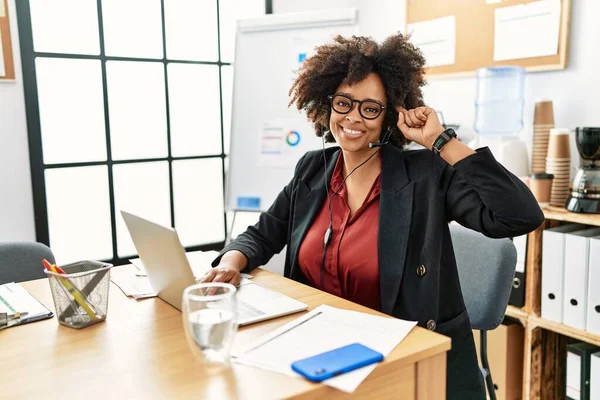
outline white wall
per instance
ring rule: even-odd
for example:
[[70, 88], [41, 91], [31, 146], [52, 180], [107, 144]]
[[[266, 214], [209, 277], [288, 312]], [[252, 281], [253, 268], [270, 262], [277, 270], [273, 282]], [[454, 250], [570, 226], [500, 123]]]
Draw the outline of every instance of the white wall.
[[[578, 126], [600, 126], [600, 45], [596, 44], [600, 34], [600, 25], [597, 20], [600, 10], [600, 2], [596, 0], [572, 0], [568, 65], [567, 70], [542, 73], [532, 73], [527, 76], [526, 99], [522, 137], [530, 148], [534, 104], [537, 99], [553, 99], [556, 126], [570, 128]], [[405, 1], [399, 0], [308, 0], [300, 2], [294, 2], [287, 0], [273, 0], [274, 13], [306, 11], [350, 7], [358, 7], [360, 33], [379, 40], [398, 30], [404, 31], [406, 11]], [[474, 112], [475, 82], [474, 78], [461, 78], [437, 79], [431, 78], [424, 91], [426, 104], [442, 111], [447, 122], [459, 124], [472, 131]], [[579, 157], [572, 139], [571, 149], [573, 164], [576, 165]]]
[[406, 7], [404, 1], [400, 0], [379, 0], [375, 1], [359, 0], [304, 0], [300, 1], [282, 0], [273, 0], [273, 13], [297, 12], [335, 9], [340, 8], [357, 8], [360, 30], [361, 35], [371, 36], [377, 40], [382, 40], [387, 36], [395, 32], [403, 29], [405, 22]]
[[33, 207], [26, 118], [20, 52], [15, 5], [15, 0], [8, 0], [8, 7], [16, 77], [15, 83], [0, 82], [0, 241], [16, 240], [29, 241], [36, 241]]

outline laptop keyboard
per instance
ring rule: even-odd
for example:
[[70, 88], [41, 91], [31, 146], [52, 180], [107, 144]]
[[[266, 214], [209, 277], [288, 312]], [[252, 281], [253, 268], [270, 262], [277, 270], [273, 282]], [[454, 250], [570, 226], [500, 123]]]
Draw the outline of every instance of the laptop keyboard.
[[[238, 299], [237, 302], [237, 316], [239, 321], [245, 321], [252, 318], [259, 316], [265, 315], [266, 313], [260, 310], [245, 302]], [[208, 308], [218, 308], [223, 307], [224, 303], [221, 301], [214, 301], [208, 304]]]
[[238, 320], [244, 321], [245, 320], [266, 314], [262, 311], [245, 302], [238, 300], [237, 305], [238, 316]]

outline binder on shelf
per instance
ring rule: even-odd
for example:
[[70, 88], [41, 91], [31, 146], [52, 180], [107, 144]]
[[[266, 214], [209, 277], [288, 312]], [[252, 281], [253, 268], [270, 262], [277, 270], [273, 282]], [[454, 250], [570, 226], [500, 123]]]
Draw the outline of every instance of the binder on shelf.
[[567, 361], [566, 398], [569, 400], [584, 400], [597, 399], [594, 397], [590, 397], [590, 364], [592, 354], [600, 349], [600, 348], [587, 343], [579, 342], [567, 345]]
[[582, 224], [570, 224], [544, 230], [542, 234], [542, 243], [541, 302], [541, 310], [542, 318], [562, 323], [563, 319], [564, 262], [565, 240], [565, 233], [581, 230], [587, 227]]
[[597, 227], [573, 232], [566, 233], [565, 248], [565, 269], [564, 273], [563, 316], [563, 324], [582, 330], [586, 330], [587, 324], [588, 279], [589, 263], [589, 255], [590, 237], [596, 236], [600, 235], [600, 228]]
[[[600, 336], [600, 236], [590, 238], [589, 251], [589, 263], [588, 291], [587, 314], [587, 330], [592, 333]], [[599, 390], [599, 398], [600, 400], [600, 387]], [[600, 377], [600, 369], [598, 372]]]
[[527, 254], [528, 238], [527, 234], [522, 236], [514, 237], [513, 242], [517, 251], [517, 262], [513, 284], [509, 299], [509, 304], [518, 307], [523, 307], [525, 302], [525, 285]]
[[600, 351], [592, 354], [590, 364], [590, 399], [600, 399]]

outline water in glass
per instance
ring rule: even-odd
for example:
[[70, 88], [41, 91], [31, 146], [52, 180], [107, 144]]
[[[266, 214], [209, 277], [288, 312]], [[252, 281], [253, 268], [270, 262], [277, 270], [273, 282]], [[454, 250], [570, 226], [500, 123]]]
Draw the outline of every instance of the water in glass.
[[236, 290], [234, 286], [226, 283], [205, 283], [191, 286], [184, 291], [183, 298], [183, 315], [186, 334], [189, 343], [192, 349], [207, 366], [225, 366], [229, 364], [229, 351], [235, 333], [237, 329], [236, 316], [236, 305], [235, 294]]

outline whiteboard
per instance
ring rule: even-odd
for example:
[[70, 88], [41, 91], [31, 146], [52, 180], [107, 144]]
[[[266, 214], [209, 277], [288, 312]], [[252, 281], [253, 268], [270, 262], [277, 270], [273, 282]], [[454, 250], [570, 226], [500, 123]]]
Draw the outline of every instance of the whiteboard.
[[268, 209], [278, 194], [293, 176], [295, 166], [300, 157], [308, 151], [322, 148], [321, 138], [316, 137], [312, 124], [293, 106], [288, 108], [289, 98], [288, 93], [302, 60], [312, 55], [316, 46], [331, 41], [336, 34], [347, 36], [357, 34], [357, 9], [343, 9], [320, 12], [310, 12], [268, 15], [263, 17], [238, 21], [236, 37], [229, 164], [226, 179], [226, 211], [264, 211]]

